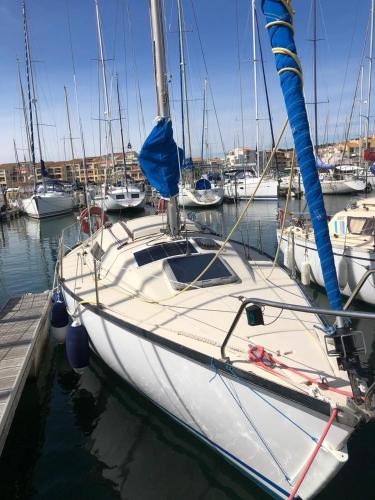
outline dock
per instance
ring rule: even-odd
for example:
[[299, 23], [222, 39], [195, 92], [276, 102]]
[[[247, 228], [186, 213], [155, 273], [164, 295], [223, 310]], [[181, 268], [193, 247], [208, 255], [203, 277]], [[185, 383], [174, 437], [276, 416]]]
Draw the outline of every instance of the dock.
[[51, 296], [49, 292], [37, 294], [29, 294], [10, 298], [0, 311], [0, 456], [4, 447], [13, 418], [16, 409], [28, 376], [36, 376], [47, 336], [49, 323], [49, 311], [51, 303]]

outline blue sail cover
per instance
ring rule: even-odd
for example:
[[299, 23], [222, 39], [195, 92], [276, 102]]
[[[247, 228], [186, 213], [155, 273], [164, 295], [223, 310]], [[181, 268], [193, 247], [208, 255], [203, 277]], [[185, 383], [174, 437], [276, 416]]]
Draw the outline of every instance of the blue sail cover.
[[40, 161], [41, 173], [42, 177], [48, 177], [49, 175], [48, 171], [45, 165], [45, 161], [44, 163], [43, 159], [40, 159]]
[[179, 168], [179, 164], [181, 160], [181, 150], [178, 149], [173, 137], [172, 121], [162, 118], [157, 123], [145, 141], [139, 154], [139, 160], [141, 168], [148, 181], [160, 194], [164, 198], [169, 198], [178, 194], [178, 186], [180, 175]]
[[342, 309], [340, 294], [329, 233], [326, 213], [311, 140], [308, 121], [301, 80], [299, 75], [300, 67], [297, 61], [290, 55], [277, 53], [279, 48], [286, 49], [296, 56], [297, 53], [292, 29], [283, 23], [293, 24], [291, 3], [286, 0], [262, 0], [262, 9], [268, 23], [274, 23], [267, 27], [276, 62], [276, 67], [280, 75], [280, 80], [294, 141], [298, 163], [302, 175], [307, 203], [313, 227], [326, 290], [330, 305], [334, 309]]
[[370, 168], [370, 172], [374, 175], [375, 175], [375, 163], [373, 163]]
[[207, 190], [211, 189], [211, 183], [206, 179], [202, 178], [197, 181], [195, 187], [196, 190]]
[[330, 164], [322, 162], [322, 161], [317, 155], [316, 160], [316, 167], [319, 169], [334, 169], [335, 167], [335, 165]]

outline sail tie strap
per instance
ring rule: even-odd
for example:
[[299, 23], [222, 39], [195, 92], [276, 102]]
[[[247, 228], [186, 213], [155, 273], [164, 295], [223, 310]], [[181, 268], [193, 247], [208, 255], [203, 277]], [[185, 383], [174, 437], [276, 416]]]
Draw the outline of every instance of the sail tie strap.
[[288, 28], [294, 33], [294, 28], [292, 24], [286, 21], [278, 20], [265, 24], [265, 29], [267, 29], [271, 27], [276, 25], [280, 25], [284, 26]]

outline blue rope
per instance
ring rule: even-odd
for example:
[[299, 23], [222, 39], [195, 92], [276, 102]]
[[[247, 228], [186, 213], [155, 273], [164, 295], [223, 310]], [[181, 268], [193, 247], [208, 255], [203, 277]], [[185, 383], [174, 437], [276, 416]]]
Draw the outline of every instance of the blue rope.
[[[246, 419], [250, 424], [257, 435], [259, 439], [263, 444], [278, 467], [282, 473], [286, 481], [291, 485], [291, 481], [276, 457], [272, 451], [268, 444], [262, 436], [258, 429], [256, 425], [251, 418], [247, 413], [242, 406], [240, 401], [237, 395], [234, 395], [230, 388], [228, 386], [219, 372], [217, 372], [221, 380], [229, 392], [233, 399], [234, 399], [244, 415]], [[226, 363], [225, 368], [236, 377], [239, 378], [234, 372], [232, 366]]]
[[209, 383], [217, 377], [218, 372], [216, 364], [215, 359], [216, 358], [212, 357], [210, 363], [210, 368], [214, 370], [215, 372], [214, 376], [209, 380]]
[[[270, 406], [281, 415], [284, 417], [291, 423], [299, 429], [311, 439], [315, 442], [319, 441], [318, 440], [318, 439], [309, 433], [302, 427], [279, 409], [276, 407], [259, 393], [256, 390], [249, 386], [249, 389]], [[225, 369], [231, 373], [234, 377], [240, 380], [242, 380], [240, 378], [235, 372], [233, 365], [226, 363], [225, 365]]]

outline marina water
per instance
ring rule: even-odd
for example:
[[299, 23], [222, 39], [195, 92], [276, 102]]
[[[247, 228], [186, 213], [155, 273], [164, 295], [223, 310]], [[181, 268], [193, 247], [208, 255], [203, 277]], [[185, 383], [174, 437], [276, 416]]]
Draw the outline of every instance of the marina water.
[[[96, 358], [92, 357], [90, 366], [80, 378], [68, 365], [64, 348], [49, 340], [42, 369], [37, 381], [27, 382], [0, 463], [0, 499], [108, 499], [151, 500], [185, 500], [264, 499], [269, 497], [253, 483], [245, 478], [230, 465], [166, 416], [132, 389]], [[79, 235], [75, 214], [43, 221], [37, 221], [22, 217], [0, 225], [0, 303], [4, 303], [10, 296], [31, 292], [40, 292], [51, 288], [61, 231], [65, 228], [65, 242], [68, 247], [76, 242]], [[350, 460], [320, 495], [318, 499], [345, 498], [374, 499], [372, 465], [375, 460], [375, 424], [370, 424], [355, 434], [349, 443]], [[258, 247], [273, 256], [276, 248], [277, 209], [285, 204], [281, 202], [256, 202], [248, 212], [234, 236], [236, 240]], [[189, 217], [205, 224], [221, 234], [227, 234], [245, 205], [240, 203], [209, 210], [188, 212]], [[375, 326], [369, 321], [363, 320], [353, 325], [364, 331], [368, 350], [368, 363], [375, 369]], [[348, 197], [332, 196], [325, 199], [328, 214], [332, 214], [346, 206], [351, 201]], [[321, 307], [328, 304], [322, 289], [312, 285], [307, 291]], [[290, 210], [297, 213], [304, 210], [305, 202], [294, 200], [289, 205]], [[375, 310], [359, 301], [353, 307], [364, 310]]]

